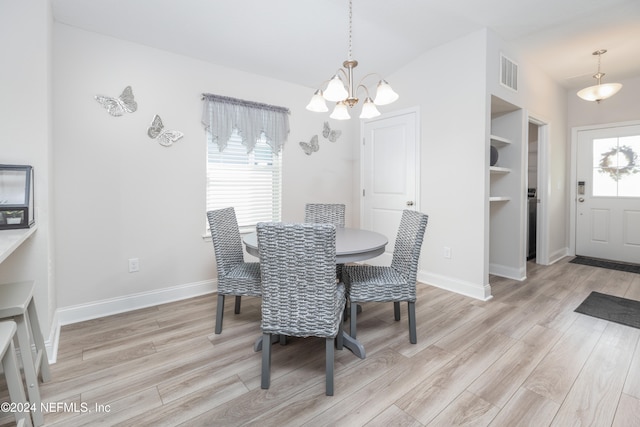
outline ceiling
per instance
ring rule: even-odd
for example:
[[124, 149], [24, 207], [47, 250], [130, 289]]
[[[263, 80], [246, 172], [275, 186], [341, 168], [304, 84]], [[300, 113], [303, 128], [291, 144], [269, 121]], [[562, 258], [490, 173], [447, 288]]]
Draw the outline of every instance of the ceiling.
[[[527, 61], [536, 65], [565, 88], [574, 89], [594, 84], [593, 75], [597, 68], [597, 58], [591, 54], [594, 50], [607, 49], [608, 53], [602, 57], [603, 82], [613, 82], [626, 78], [640, 76], [640, 0], [353, 0], [353, 57], [361, 63], [355, 72], [361, 76], [375, 71], [385, 77], [432, 48], [485, 27], [492, 29], [501, 39], [521, 49]], [[336, 72], [348, 55], [348, 0], [52, 0], [54, 17], [57, 22], [226, 66], [315, 88]]]

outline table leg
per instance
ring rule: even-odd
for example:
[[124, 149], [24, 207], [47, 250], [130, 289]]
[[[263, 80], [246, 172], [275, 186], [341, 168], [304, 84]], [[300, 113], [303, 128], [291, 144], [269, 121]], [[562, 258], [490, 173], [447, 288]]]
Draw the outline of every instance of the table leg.
[[[365, 350], [362, 344], [356, 339], [352, 337], [345, 331], [343, 331], [343, 346], [349, 349], [353, 354], [362, 359], [365, 359], [366, 355]], [[259, 336], [254, 343], [254, 352], [258, 352], [262, 350], [262, 341], [263, 337]], [[276, 333], [271, 336], [272, 343], [279, 342], [279, 337]]]
[[[262, 341], [263, 337], [261, 336], [259, 337], [258, 337], [254, 343], [254, 352], [258, 352], [262, 350]], [[271, 340], [272, 344], [279, 342], [280, 342], [280, 335], [276, 334], [271, 334]]]
[[344, 347], [348, 348], [353, 354], [362, 359], [365, 359], [366, 355], [365, 350], [362, 344], [356, 339], [352, 337], [345, 331], [343, 331], [343, 343]]

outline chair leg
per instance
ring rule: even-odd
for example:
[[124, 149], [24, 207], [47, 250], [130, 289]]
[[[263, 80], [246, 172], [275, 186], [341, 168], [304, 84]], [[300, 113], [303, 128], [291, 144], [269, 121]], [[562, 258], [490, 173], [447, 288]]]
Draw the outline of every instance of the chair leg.
[[357, 304], [356, 304], [352, 302], [350, 304], [350, 335], [352, 338], [356, 338], [357, 328], [356, 330], [357, 310]]
[[344, 332], [343, 323], [343, 319], [340, 320], [339, 325], [338, 333], [336, 337], [336, 347], [339, 351], [343, 349], [343, 330]]
[[400, 304], [398, 301], [394, 301], [394, 318], [397, 322], [398, 321], [401, 319], [400, 310]]
[[415, 302], [408, 302], [408, 311], [409, 325], [410, 339], [410, 343], [415, 344], [417, 343], [416, 319], [415, 308]]
[[263, 333], [262, 348], [262, 357], [261, 380], [261, 389], [268, 389], [270, 386], [270, 377], [271, 355], [271, 334], [267, 333]]
[[334, 338], [326, 338], [326, 396], [333, 396], [334, 392]]
[[223, 318], [225, 298], [225, 295], [221, 294], [218, 294], [217, 301], [216, 323], [215, 330], [215, 334], [220, 334], [222, 330]]
[[34, 426], [40, 426], [44, 424], [43, 414], [41, 410], [41, 400], [37, 373], [33, 356], [31, 344], [31, 339], [29, 334], [27, 321], [24, 314], [13, 317], [17, 327], [17, 334], [26, 385], [26, 390], [30, 403], [34, 405], [35, 411], [31, 412]]
[[44, 341], [38, 318], [33, 297], [27, 307], [29, 321], [33, 335], [33, 339], [36, 345], [36, 360], [42, 382], [48, 382], [51, 378], [50, 369]]
[[[29, 404], [26, 397], [20, 373], [20, 368], [17, 362], [15, 348], [11, 340], [7, 350], [2, 358], [2, 365], [7, 384], [7, 388], [9, 393], [10, 401], [17, 404], [22, 404], [26, 407]], [[16, 425], [32, 426], [28, 411], [15, 411], [14, 416], [15, 414]]]
[[235, 297], [235, 305], [234, 312], [235, 314], [239, 314], [240, 313], [241, 301], [241, 295], [240, 297], [239, 295]]

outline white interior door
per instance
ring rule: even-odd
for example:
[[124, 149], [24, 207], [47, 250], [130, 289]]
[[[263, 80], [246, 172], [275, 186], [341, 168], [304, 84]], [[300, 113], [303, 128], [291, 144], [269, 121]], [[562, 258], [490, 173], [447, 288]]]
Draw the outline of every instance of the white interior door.
[[577, 140], [576, 213], [576, 255], [627, 262], [640, 263], [640, 126], [634, 125], [579, 131]]
[[362, 228], [379, 232], [388, 237], [389, 243], [384, 254], [366, 263], [375, 265], [390, 265], [395, 239], [403, 209], [419, 210], [417, 195], [418, 195], [419, 147], [417, 143], [417, 112], [413, 110], [364, 122], [361, 156], [362, 162], [362, 189], [361, 220]]

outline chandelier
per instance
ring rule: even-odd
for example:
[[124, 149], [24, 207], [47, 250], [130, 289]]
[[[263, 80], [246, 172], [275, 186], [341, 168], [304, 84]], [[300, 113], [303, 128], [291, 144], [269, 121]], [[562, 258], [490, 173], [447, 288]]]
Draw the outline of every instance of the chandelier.
[[[359, 63], [352, 58], [352, 0], [349, 0], [349, 40], [348, 59], [343, 64], [329, 81], [325, 90], [317, 89], [305, 109], [316, 112], [328, 112], [326, 101], [337, 102], [330, 117], [339, 120], [350, 120], [349, 110], [359, 102], [357, 95], [359, 89], [363, 89], [366, 95], [359, 118], [364, 119], [371, 118], [381, 115], [376, 106], [390, 104], [398, 99], [398, 95], [385, 80], [381, 79], [378, 83], [374, 101], [370, 96], [368, 88], [362, 83], [366, 78], [378, 74], [371, 73], [364, 76], [357, 85], [354, 85], [353, 70]], [[346, 85], [342, 78], [346, 79]]]
[[588, 101], [595, 101], [598, 103], [602, 100], [610, 97], [617, 93], [621, 88], [623, 84], [617, 83], [601, 84], [601, 79], [605, 74], [600, 71], [601, 56], [608, 51], [605, 48], [591, 53], [598, 56], [598, 72], [592, 76], [597, 79], [597, 85], [591, 86], [583, 89], [577, 92], [577, 95], [581, 98]]

